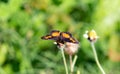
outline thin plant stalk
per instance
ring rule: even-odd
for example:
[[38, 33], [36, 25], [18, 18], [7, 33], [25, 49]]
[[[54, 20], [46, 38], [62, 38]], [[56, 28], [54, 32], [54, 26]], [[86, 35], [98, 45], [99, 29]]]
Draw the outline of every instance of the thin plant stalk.
[[61, 50], [62, 55], [65, 68], [66, 74], [68, 74], [68, 70], [66, 60], [64, 53], [63, 48], [60, 48]]
[[76, 54], [75, 57], [74, 56], [72, 67], [74, 71], [74, 67], [78, 57], [77, 56]]
[[72, 55], [69, 55], [70, 59], [70, 68], [71, 74], [73, 74], [74, 70], [74, 67], [77, 59], [77, 55], [76, 54], [74, 58], [72, 62]]
[[73, 64], [72, 59], [72, 55], [69, 55], [70, 63], [70, 74], [73, 74], [73, 70], [72, 65]]
[[95, 60], [98, 66], [102, 73], [102, 74], [106, 74], [99, 62], [96, 51], [94, 44], [94, 42], [91, 42], [92, 49], [94, 54]]

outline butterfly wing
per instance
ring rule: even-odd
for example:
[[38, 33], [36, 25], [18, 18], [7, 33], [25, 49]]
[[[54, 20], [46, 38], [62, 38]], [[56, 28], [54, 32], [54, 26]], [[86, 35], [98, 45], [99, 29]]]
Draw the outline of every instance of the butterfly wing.
[[57, 40], [60, 35], [60, 31], [56, 30], [54, 30], [50, 32], [51, 33], [45, 36], [41, 37], [41, 39], [50, 40]]
[[67, 32], [62, 32], [61, 35], [61, 39], [66, 42], [77, 43], [79, 42], [73, 38], [71, 33]]

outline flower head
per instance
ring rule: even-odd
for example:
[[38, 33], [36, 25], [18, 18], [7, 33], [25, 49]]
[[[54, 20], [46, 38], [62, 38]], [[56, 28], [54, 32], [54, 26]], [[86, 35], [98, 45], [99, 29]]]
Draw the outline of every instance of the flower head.
[[72, 55], [76, 53], [78, 51], [79, 45], [78, 43], [74, 43], [66, 42], [65, 44], [65, 48], [64, 49], [66, 50], [64, 50], [67, 54]]
[[86, 32], [83, 36], [89, 40], [90, 42], [94, 42], [99, 38], [96, 33], [95, 30], [90, 30], [92, 31], [86, 31]]

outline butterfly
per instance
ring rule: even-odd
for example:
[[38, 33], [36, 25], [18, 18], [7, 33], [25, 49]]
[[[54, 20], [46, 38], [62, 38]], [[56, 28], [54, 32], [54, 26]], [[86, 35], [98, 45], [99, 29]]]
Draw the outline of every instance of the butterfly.
[[48, 40], [54, 40], [58, 43], [60, 43], [64, 44], [65, 42], [76, 43], [78, 44], [79, 42], [74, 38], [73, 37], [71, 33], [67, 32], [61, 32], [57, 30], [54, 30], [52, 31], [47, 35], [41, 37], [41, 39]]

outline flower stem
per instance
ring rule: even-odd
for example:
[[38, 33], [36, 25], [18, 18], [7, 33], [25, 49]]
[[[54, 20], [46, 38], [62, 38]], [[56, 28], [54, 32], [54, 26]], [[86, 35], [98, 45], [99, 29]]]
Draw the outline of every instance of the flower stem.
[[94, 54], [95, 60], [98, 66], [102, 73], [102, 74], [106, 74], [99, 62], [96, 51], [95, 47], [93, 42], [91, 42], [92, 49]]
[[70, 74], [73, 74], [73, 70], [72, 66], [73, 62], [72, 61], [72, 55], [69, 55], [70, 61]]
[[76, 54], [74, 58], [72, 62], [72, 55], [69, 55], [70, 59], [70, 68], [71, 74], [73, 74], [74, 70], [74, 67], [77, 59], [77, 55]]
[[74, 56], [72, 67], [74, 71], [74, 67], [77, 59], [77, 55], [75, 55], [75, 58]]
[[62, 55], [65, 68], [66, 72], [66, 74], [68, 74], [68, 70], [66, 60], [64, 53], [63, 48], [60, 48], [61, 50]]

